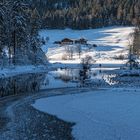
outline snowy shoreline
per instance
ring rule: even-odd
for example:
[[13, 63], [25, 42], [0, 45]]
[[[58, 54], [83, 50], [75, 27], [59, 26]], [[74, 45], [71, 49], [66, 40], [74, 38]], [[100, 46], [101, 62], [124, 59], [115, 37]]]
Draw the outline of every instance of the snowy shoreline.
[[48, 69], [47, 68], [45, 65], [40, 65], [36, 66], [32, 65], [26, 65], [24, 66], [13, 66], [5, 68], [1, 68], [0, 71], [0, 78], [6, 78], [14, 76], [17, 76], [21, 74], [27, 74], [30, 73], [28, 74], [34, 73], [47, 72]]
[[[62, 88], [58, 89], [52, 89], [40, 91], [39, 94], [18, 95], [14, 96], [4, 98], [6, 99], [0, 101], [2, 106], [1, 105], [0, 111], [2, 118], [3, 122], [6, 116], [6, 118], [11, 118], [10, 121], [6, 122], [9, 123], [1, 129], [0, 134], [0, 139], [3, 140], [8, 139], [6, 140], [11, 140], [11, 138], [18, 139], [19, 139], [20, 136], [22, 140], [23, 138], [28, 139], [50, 139], [55, 137], [57, 140], [65, 138], [66, 139], [73, 140], [73, 138], [71, 134], [73, 123], [66, 122], [59, 119], [55, 116], [51, 115], [38, 111], [31, 106], [32, 103], [37, 99], [39, 99], [45, 97], [47, 98], [53, 96], [57, 96], [62, 95], [67, 92], [67, 88]], [[68, 93], [66, 94], [73, 94], [77, 93], [77, 89], [73, 88], [70, 88]], [[87, 91], [87, 89], [79, 89], [78, 92]], [[43, 134], [44, 135], [40, 135], [40, 130]], [[36, 127], [37, 129], [38, 130], [34, 131]], [[42, 121], [42, 119], [44, 120], [46, 121]]]

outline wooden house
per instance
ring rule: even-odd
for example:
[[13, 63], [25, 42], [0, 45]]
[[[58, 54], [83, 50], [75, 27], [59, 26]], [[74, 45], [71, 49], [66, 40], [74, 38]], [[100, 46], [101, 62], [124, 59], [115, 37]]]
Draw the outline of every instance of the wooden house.
[[88, 40], [87, 40], [83, 38], [79, 38], [81, 39], [75, 40], [75, 44], [79, 44], [86, 45]]
[[74, 41], [68, 38], [63, 38], [65, 39], [61, 40], [61, 45], [71, 45], [75, 42]]

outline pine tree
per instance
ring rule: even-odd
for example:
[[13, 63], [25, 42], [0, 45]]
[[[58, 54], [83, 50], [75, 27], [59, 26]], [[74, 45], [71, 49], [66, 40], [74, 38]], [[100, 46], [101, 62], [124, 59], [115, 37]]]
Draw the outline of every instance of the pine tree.
[[[38, 22], [39, 17], [37, 17], [37, 13], [36, 11], [32, 12], [32, 10], [28, 3], [24, 0], [5, 0], [0, 3], [1, 6], [0, 9], [0, 54], [2, 54], [3, 48], [8, 48], [8, 56], [10, 65], [12, 62], [14, 65], [21, 64], [30, 63], [30, 64], [34, 63], [34, 58], [32, 54], [36, 54], [36, 60], [37, 58], [41, 59], [42, 56], [46, 61], [45, 56], [41, 50], [40, 45], [40, 41], [38, 37], [38, 31], [40, 27], [40, 22]], [[43, 62], [43, 60], [38, 61], [40, 62], [39, 63]], [[37, 53], [41, 54], [38, 56]]]

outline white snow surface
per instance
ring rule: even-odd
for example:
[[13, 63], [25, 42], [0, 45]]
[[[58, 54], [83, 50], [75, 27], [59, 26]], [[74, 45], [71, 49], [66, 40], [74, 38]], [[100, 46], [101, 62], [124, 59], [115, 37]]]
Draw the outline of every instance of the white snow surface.
[[43, 72], [47, 70], [46, 66], [42, 65], [35, 66], [33, 65], [25, 65], [23, 66], [11, 66], [3, 68], [0, 68], [0, 77], [9, 77], [18, 75], [23, 74], [34, 73]]
[[122, 64], [126, 63], [124, 61], [115, 59], [115, 57], [122, 55], [127, 55], [128, 51], [128, 45], [131, 39], [130, 38], [130, 34], [134, 31], [134, 27], [125, 27], [115, 26], [113, 27], [108, 27], [96, 29], [80, 30], [74, 30], [70, 29], [58, 30], [59, 29], [51, 30], [42, 30], [39, 32], [40, 36], [44, 38], [49, 37], [50, 40], [49, 41], [47, 44], [42, 46], [42, 48], [47, 55], [51, 63], [57, 63], [55, 62], [66, 64], [73, 64], [80, 63], [80, 61], [78, 57], [78, 55], [74, 55], [74, 59], [72, 60], [62, 60], [62, 58], [65, 53], [65, 47], [54, 44], [55, 41], [60, 41], [65, 38], [76, 39], [78, 39], [82, 37], [87, 39], [89, 44], [96, 44], [97, 46], [94, 51], [92, 49], [91, 51], [83, 50], [81, 57], [85, 57], [83, 56], [88, 55], [94, 56], [94, 60], [95, 59], [97, 64], [102, 64], [106, 65], [113, 64]]
[[95, 90], [87, 92], [87, 93], [71, 95], [67, 95], [45, 98], [36, 100], [36, 102], [32, 106], [41, 111], [54, 115], [63, 120], [76, 123], [77, 124], [73, 126], [73, 130], [72, 133], [76, 140], [139, 140], [140, 136], [140, 108], [139, 110], [140, 102], [140, 91], [138, 88], [137, 90], [131, 89], [105, 89], [101, 90]]

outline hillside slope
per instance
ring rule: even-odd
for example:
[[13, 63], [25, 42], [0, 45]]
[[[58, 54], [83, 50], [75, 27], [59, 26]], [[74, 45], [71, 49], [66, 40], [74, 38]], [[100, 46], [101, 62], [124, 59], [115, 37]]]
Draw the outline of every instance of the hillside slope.
[[[124, 64], [127, 57], [128, 51], [128, 45], [130, 37], [130, 35], [133, 31], [134, 27], [122, 27], [119, 26], [115, 27], [111, 27], [95, 29], [81, 30], [73, 30], [69, 29], [61, 30], [58, 29], [54, 30], [43, 30], [39, 33], [42, 38], [50, 37], [48, 44], [42, 46], [42, 48], [47, 55], [48, 58], [51, 63], [55, 63], [57, 62], [65, 64], [76, 64], [80, 63], [81, 60], [79, 58], [77, 54], [77, 46], [76, 44], [70, 45], [69, 46], [73, 51], [73, 59], [64, 59], [64, 56], [66, 56], [69, 54], [65, 45], [63, 46], [55, 44], [54, 43], [55, 41], [59, 41], [65, 38], [76, 39], [78, 39], [82, 37], [87, 39], [88, 41], [87, 43], [92, 45], [95, 44], [98, 46], [95, 48], [90, 49], [87, 45], [81, 45], [81, 58], [83, 58], [87, 55], [91, 56], [96, 60], [96, 64], [103, 64], [101, 65], [106, 66], [111, 67], [109, 66], [115, 67], [119, 65], [120, 66], [119, 64]], [[118, 58], [122, 57], [121, 56], [125, 57], [123, 60]]]

